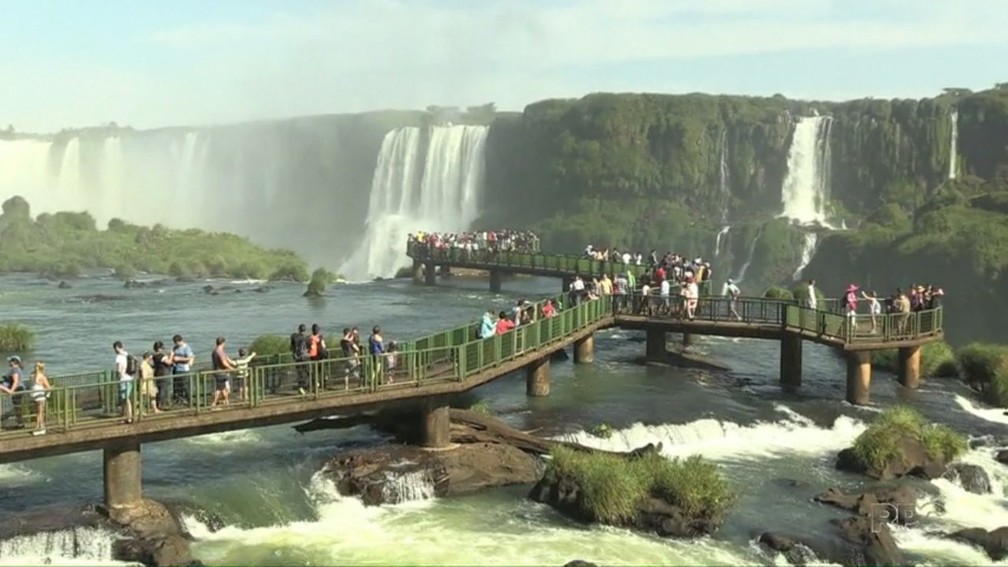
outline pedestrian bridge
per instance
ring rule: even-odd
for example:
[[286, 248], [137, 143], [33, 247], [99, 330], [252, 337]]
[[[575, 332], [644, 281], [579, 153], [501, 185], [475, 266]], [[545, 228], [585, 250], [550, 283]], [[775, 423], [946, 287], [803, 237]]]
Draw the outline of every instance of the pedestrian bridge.
[[[562, 306], [554, 317], [541, 317], [543, 301], [535, 304], [536, 319], [507, 333], [484, 339], [475, 337], [476, 321], [403, 343], [395, 359], [367, 356], [295, 363], [286, 355], [262, 357], [249, 370], [247, 399], [224, 406], [210, 406], [216, 374], [205, 366], [175, 378], [186, 381], [190, 393], [190, 405], [157, 414], [150, 413], [139, 395], [140, 388], [133, 388], [134, 424], [123, 424], [117, 395], [118, 382], [109, 370], [49, 378], [55, 387], [48, 405], [48, 434], [35, 436], [23, 428], [0, 432], [0, 463], [98, 449], [104, 450], [106, 502], [111, 506], [129, 506], [140, 499], [140, 446], [145, 443], [225, 431], [282, 424], [349, 412], [359, 412], [409, 401], [423, 402], [417, 420], [426, 445], [437, 448], [449, 444], [448, 403], [450, 397], [520, 370], [526, 370], [528, 395], [543, 396], [550, 392], [549, 369], [551, 354], [572, 345], [575, 364], [593, 362], [595, 332], [613, 326], [646, 331], [648, 357], [664, 356], [667, 332], [682, 333], [686, 338], [700, 334], [778, 340], [781, 345], [781, 384], [786, 391], [801, 387], [802, 343], [810, 340], [847, 353], [847, 399], [853, 403], [868, 403], [872, 350], [899, 348], [901, 365], [899, 380], [907, 387], [918, 387], [921, 344], [942, 338], [942, 309], [880, 317], [874, 334], [860, 321], [852, 325], [840, 314], [801, 306], [797, 302], [762, 298], [740, 298], [735, 306], [741, 321], [731, 315], [727, 298], [702, 297], [694, 321], [681, 318], [675, 309], [654, 308], [653, 299], [637, 296], [607, 296], [566, 306], [563, 295], [549, 299]], [[297, 389], [298, 374], [309, 376], [304, 396]], [[20, 407], [26, 411], [31, 404], [26, 398]], [[27, 411], [24, 423], [32, 423]]]

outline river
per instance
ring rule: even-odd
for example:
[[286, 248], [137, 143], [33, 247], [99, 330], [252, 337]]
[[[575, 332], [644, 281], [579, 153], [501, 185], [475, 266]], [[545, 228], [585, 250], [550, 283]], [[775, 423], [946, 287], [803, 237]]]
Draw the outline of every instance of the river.
[[[772, 564], [750, 540], [764, 530], [779, 530], [798, 535], [830, 532], [829, 520], [847, 514], [812, 502], [810, 497], [831, 486], [853, 488], [862, 480], [833, 470], [835, 452], [851, 443], [872, 416], [898, 402], [910, 403], [932, 420], [945, 422], [975, 438], [1004, 442], [1005, 421], [997, 411], [983, 410], [957, 382], [926, 381], [916, 393], [898, 390], [894, 376], [875, 371], [871, 406], [859, 409], [844, 403], [844, 367], [826, 348], [805, 344], [803, 390], [787, 396], [779, 389], [777, 343], [754, 340], [701, 338], [696, 348], [733, 368], [727, 375], [638, 364], [644, 349], [641, 335], [613, 329], [598, 335], [594, 365], [553, 362], [550, 397], [526, 398], [523, 373], [505, 377], [474, 392], [509, 423], [603, 447], [623, 450], [660, 440], [670, 456], [699, 453], [720, 463], [741, 497], [716, 536], [694, 541], [663, 540], [618, 529], [574, 525], [546, 507], [524, 500], [525, 487], [493, 490], [467, 497], [367, 508], [354, 499], [341, 497], [319, 471], [324, 461], [342, 449], [383, 442], [367, 428], [299, 434], [289, 426], [261, 428], [144, 445], [144, 496], [166, 500], [187, 500], [219, 515], [228, 525], [215, 533], [194, 518], [187, 518], [196, 557], [208, 564], [289, 565], [359, 564], [561, 565], [577, 557], [602, 564]], [[183, 334], [199, 355], [207, 358], [216, 335], [226, 335], [233, 350], [264, 333], [289, 334], [298, 323], [320, 323], [328, 334], [354, 324], [363, 330], [380, 323], [387, 339], [408, 338], [474, 319], [489, 305], [501, 310], [523, 296], [535, 298], [556, 292], [556, 280], [527, 278], [505, 281], [503, 294], [490, 294], [485, 280], [459, 278], [430, 289], [399, 280], [331, 287], [323, 299], [302, 298], [303, 285], [271, 284], [269, 293], [252, 292], [261, 282], [209, 281], [245, 291], [208, 295], [201, 289], [209, 282], [167, 283], [131, 290], [106, 275], [75, 280], [70, 290], [27, 276], [0, 277], [0, 305], [5, 319], [23, 322], [38, 332], [37, 349], [27, 360], [44, 359], [52, 376], [111, 365], [114, 339], [137, 353], [177, 332]], [[945, 480], [922, 483], [931, 494], [917, 529], [895, 528], [896, 540], [912, 559], [923, 563], [992, 564], [981, 551], [928, 534], [939, 529], [1008, 526], [1007, 468], [993, 461], [989, 447], [971, 450], [963, 459], [983, 466], [993, 478], [995, 495], [976, 496]], [[0, 510], [101, 500], [101, 455], [93, 452], [0, 466]], [[0, 564], [53, 563], [110, 564], [110, 534], [90, 533], [76, 537], [32, 537], [0, 542]], [[581, 431], [603, 422], [617, 429], [609, 439], [597, 439]]]

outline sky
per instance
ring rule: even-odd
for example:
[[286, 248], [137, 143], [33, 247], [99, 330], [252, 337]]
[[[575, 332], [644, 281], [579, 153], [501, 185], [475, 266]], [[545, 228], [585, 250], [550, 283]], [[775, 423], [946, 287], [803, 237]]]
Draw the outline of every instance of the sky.
[[139, 128], [226, 123], [304, 115], [386, 109], [422, 109], [432, 104], [464, 107], [493, 102], [502, 110], [520, 110], [528, 103], [547, 98], [579, 97], [597, 91], [684, 93], [705, 92], [839, 100], [869, 96], [880, 98], [933, 96], [946, 87], [987, 88], [1008, 79], [1008, 0], [512, 0], [0, 0], [0, 128], [12, 123], [18, 131], [42, 132], [114, 122]]

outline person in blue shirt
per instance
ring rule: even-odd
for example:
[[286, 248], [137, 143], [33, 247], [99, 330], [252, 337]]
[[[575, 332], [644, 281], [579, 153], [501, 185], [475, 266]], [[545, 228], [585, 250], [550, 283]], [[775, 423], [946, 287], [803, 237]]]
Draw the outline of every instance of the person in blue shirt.
[[496, 333], [496, 317], [492, 310], [488, 310], [483, 316], [482, 318], [479, 337], [483, 339], [493, 337]]
[[[195, 361], [194, 353], [190, 346], [186, 343], [181, 335], [176, 334], [172, 337], [174, 345], [171, 360], [173, 365], [172, 370], [173, 375], [188, 374], [191, 370], [191, 366]], [[190, 400], [189, 383], [189, 378], [186, 376], [174, 378], [173, 391], [176, 399], [174, 403], [179, 403], [183, 405], [189, 405]]]

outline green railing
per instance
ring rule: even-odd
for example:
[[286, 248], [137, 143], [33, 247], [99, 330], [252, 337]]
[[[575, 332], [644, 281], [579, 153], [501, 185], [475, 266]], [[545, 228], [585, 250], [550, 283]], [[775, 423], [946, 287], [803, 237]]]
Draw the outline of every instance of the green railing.
[[[132, 403], [134, 421], [170, 419], [236, 408], [253, 408], [376, 393], [400, 388], [424, 396], [422, 387], [433, 384], [459, 382], [544, 348], [548, 348], [573, 335], [609, 321], [613, 313], [611, 296], [560, 309], [554, 317], [542, 318], [541, 309], [546, 299], [534, 305], [533, 320], [506, 333], [483, 339], [476, 338], [473, 324], [418, 339], [399, 352], [376, 356], [365, 355], [296, 363], [281, 356], [257, 360], [242, 377], [235, 371], [223, 373], [201, 366], [193, 367], [193, 372], [152, 379], [153, 385], [185, 391], [187, 402], [160, 413], [154, 413], [145, 385], [139, 380], [133, 381], [129, 398]], [[46, 427], [51, 432], [119, 424], [122, 420], [121, 383], [109, 371], [50, 378], [53, 388], [46, 403]], [[27, 434], [33, 425], [36, 406], [29, 391], [17, 392], [6, 404], [14, 406], [3, 413], [5, 420], [24, 423], [24, 429], [5, 430], [0, 438]], [[232, 394], [228, 405], [212, 405], [219, 377], [226, 374]], [[558, 296], [555, 304], [563, 305]]]
[[[793, 300], [741, 297], [735, 300], [719, 296], [709, 296], [698, 299], [694, 315], [695, 320], [706, 322], [736, 322], [761, 325], [786, 331], [806, 333], [837, 340], [844, 343], [880, 343], [919, 339], [938, 335], [942, 332], [943, 316], [942, 308], [899, 314], [885, 314], [874, 316], [859, 314], [853, 318], [834, 311], [812, 309]], [[685, 299], [679, 296], [664, 297], [635, 295], [624, 298], [617, 296], [614, 301], [617, 314], [637, 315], [655, 319], [669, 319], [682, 320], [687, 317]]]
[[408, 247], [407, 255], [415, 260], [437, 264], [444, 263], [477, 267], [496, 267], [555, 273], [572, 276], [578, 274], [589, 276], [599, 276], [603, 274], [626, 273], [630, 272], [639, 277], [647, 272], [647, 266], [620, 262], [601, 261], [585, 258], [581, 256], [538, 253], [473, 251], [450, 248], [442, 250], [431, 250], [424, 246], [411, 243]]

